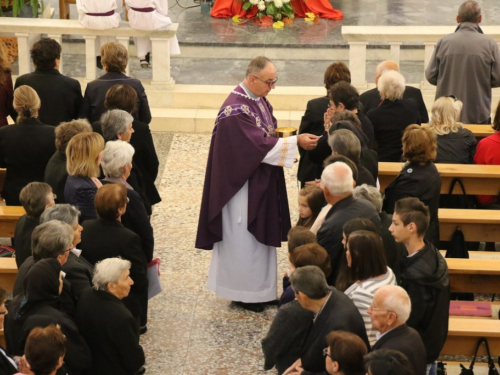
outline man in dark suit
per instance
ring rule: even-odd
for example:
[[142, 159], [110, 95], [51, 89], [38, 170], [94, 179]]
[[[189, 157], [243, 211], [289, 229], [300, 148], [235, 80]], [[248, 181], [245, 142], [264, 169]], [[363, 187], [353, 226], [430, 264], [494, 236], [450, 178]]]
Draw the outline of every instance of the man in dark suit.
[[[406, 86], [403, 96], [403, 99], [413, 99], [418, 105], [420, 117], [422, 123], [428, 123], [429, 119], [427, 109], [424, 102], [421, 90], [411, 86]], [[363, 105], [363, 109], [365, 114], [370, 110], [379, 106], [382, 101], [377, 87], [366, 91], [360, 95], [360, 101]], [[390, 70], [399, 71], [399, 66], [395, 61], [387, 60], [380, 63], [376, 68], [375, 83], [377, 85], [379, 79], [383, 72]]]
[[326, 373], [325, 362], [323, 351], [327, 346], [326, 338], [330, 332], [339, 330], [346, 331], [356, 334], [361, 338], [368, 348], [370, 347], [362, 317], [350, 298], [341, 292], [328, 286], [323, 272], [318, 266], [304, 266], [296, 269], [291, 276], [291, 285], [296, 294], [296, 298], [303, 308], [316, 314], [302, 345], [300, 357], [283, 375], [304, 371], [314, 373]]
[[57, 126], [62, 122], [66, 122], [78, 118], [78, 114], [82, 103], [82, 91], [79, 81], [63, 75], [59, 72], [59, 66], [61, 54], [61, 47], [57, 41], [48, 38], [44, 38], [34, 44], [31, 50], [31, 57], [35, 66], [35, 71], [18, 77], [15, 83], [15, 89], [22, 85], [27, 85], [33, 88], [37, 93], [41, 101], [41, 107], [39, 111], [39, 120], [44, 124]]
[[334, 285], [339, 271], [342, 256], [345, 256], [345, 251], [342, 244], [343, 234], [343, 226], [347, 221], [357, 218], [366, 218], [372, 221], [380, 233], [381, 226], [379, 216], [372, 204], [363, 199], [357, 200], [353, 198], [354, 183], [352, 171], [345, 163], [337, 162], [326, 167], [323, 172], [321, 180], [326, 201], [332, 206], [326, 215], [325, 220], [317, 233], [317, 237], [318, 243], [326, 249], [330, 257], [332, 274], [328, 277], [328, 285]]
[[379, 331], [380, 337], [373, 347], [373, 351], [381, 349], [391, 349], [399, 351], [406, 355], [411, 363], [416, 375], [425, 375], [426, 371], [426, 351], [424, 345], [420, 336], [416, 330], [405, 325], [411, 311], [411, 302], [407, 292], [402, 287], [392, 285], [382, 287], [375, 292], [372, 305], [368, 310], [373, 327]]
[[108, 89], [117, 84], [127, 84], [134, 88], [138, 96], [137, 109], [133, 114], [135, 120], [149, 124], [152, 118], [145, 90], [140, 80], [126, 76], [124, 73], [128, 62], [128, 53], [126, 48], [119, 43], [115, 42], [111, 42], [104, 44], [101, 48], [101, 61], [106, 73], [97, 79], [89, 83], [86, 88], [82, 106], [80, 110], [79, 117], [88, 119], [92, 123], [99, 120], [102, 114], [106, 111], [105, 104], [105, 99]]

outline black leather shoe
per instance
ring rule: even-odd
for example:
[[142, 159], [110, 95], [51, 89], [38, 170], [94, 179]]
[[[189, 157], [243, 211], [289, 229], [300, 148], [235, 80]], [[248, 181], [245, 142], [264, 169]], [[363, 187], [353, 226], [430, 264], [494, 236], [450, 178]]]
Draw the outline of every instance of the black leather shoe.
[[264, 310], [264, 308], [263, 304], [259, 303], [250, 303], [238, 302], [234, 302], [236, 305], [244, 309], [254, 312], [258, 313], [259, 312], [263, 312]]

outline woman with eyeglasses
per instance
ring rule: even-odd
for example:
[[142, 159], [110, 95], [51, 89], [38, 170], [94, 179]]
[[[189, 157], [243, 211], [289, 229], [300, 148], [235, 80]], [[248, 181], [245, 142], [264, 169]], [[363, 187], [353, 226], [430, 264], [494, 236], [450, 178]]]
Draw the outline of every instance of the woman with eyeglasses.
[[477, 142], [473, 133], [469, 130], [463, 127], [463, 124], [459, 121], [463, 103], [453, 96], [438, 98], [434, 103], [432, 109], [431, 119], [429, 123], [429, 128], [434, 131], [437, 137], [437, 155], [435, 161], [437, 163], [466, 164], [471, 164], [475, 155]]
[[51, 324], [60, 325], [62, 333], [67, 337], [67, 352], [65, 358], [65, 369], [71, 374], [81, 374], [90, 367], [91, 362], [90, 351], [86, 343], [80, 335], [76, 326], [72, 319], [60, 310], [60, 297], [63, 287], [63, 274], [61, 270], [61, 265], [57, 259], [50, 258], [41, 260], [33, 265], [24, 279], [23, 292], [15, 297], [10, 304], [5, 326], [5, 335], [8, 352], [13, 355], [20, 356], [24, 355], [25, 342], [32, 329], [36, 327], [45, 327]]
[[365, 375], [365, 370], [363, 357], [367, 354], [368, 351], [366, 345], [360, 337], [352, 333], [344, 331], [333, 331], [327, 337], [327, 341], [328, 347], [324, 349], [326, 371], [331, 375]]

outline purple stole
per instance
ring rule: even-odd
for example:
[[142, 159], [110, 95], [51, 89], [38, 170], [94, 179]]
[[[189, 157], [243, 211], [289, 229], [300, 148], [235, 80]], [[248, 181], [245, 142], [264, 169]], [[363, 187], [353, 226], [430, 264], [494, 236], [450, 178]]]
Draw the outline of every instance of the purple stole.
[[261, 163], [265, 156], [276, 144], [278, 139], [274, 137], [277, 122], [273, 115], [272, 107], [266, 98], [255, 100], [249, 97], [239, 85], [232, 92], [221, 107], [215, 123], [209, 152], [195, 248], [211, 250], [214, 243], [222, 241], [222, 209], [248, 180], [248, 231], [253, 234], [260, 243], [268, 246], [279, 247], [282, 241], [286, 241], [287, 235], [291, 225], [283, 168]]

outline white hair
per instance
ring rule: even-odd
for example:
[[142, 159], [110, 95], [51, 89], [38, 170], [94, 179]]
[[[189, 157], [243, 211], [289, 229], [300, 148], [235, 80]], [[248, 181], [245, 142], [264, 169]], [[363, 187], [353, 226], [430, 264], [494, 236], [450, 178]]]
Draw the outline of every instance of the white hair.
[[328, 191], [332, 196], [344, 196], [348, 194], [353, 192], [353, 178], [352, 171], [346, 163], [340, 162], [336, 162], [331, 164], [324, 169], [321, 178], [321, 182]]
[[356, 187], [353, 192], [353, 197], [356, 199], [364, 199], [370, 202], [375, 208], [378, 212], [382, 212], [383, 202], [382, 196], [380, 192], [376, 187], [365, 184]]
[[134, 148], [127, 142], [119, 140], [115, 140], [113, 141], [108, 141], [105, 146], [102, 155], [101, 165], [105, 176], [112, 178], [120, 178], [124, 173], [124, 167], [127, 165], [132, 163], [132, 159], [135, 152]]
[[118, 134], [122, 134], [125, 133], [128, 127], [133, 121], [133, 116], [129, 113], [123, 110], [118, 109], [114, 109], [106, 112], [102, 115], [100, 119], [103, 136], [106, 141], [114, 140], [118, 138]]
[[378, 81], [377, 87], [379, 92], [382, 99], [386, 99], [391, 101], [398, 100], [402, 99], [405, 89], [405, 79], [399, 72], [392, 70], [384, 71]]
[[125, 271], [129, 270], [131, 266], [131, 262], [118, 257], [113, 258], [108, 258], [96, 263], [94, 270], [94, 274], [92, 280], [94, 289], [104, 291], [108, 291], [108, 284], [113, 283], [117, 284], [120, 278]]
[[40, 218], [40, 223], [47, 222], [53, 220], [58, 220], [66, 223], [74, 227], [78, 223], [81, 212], [75, 206], [68, 204], [56, 204], [55, 206], [49, 207], [45, 209]]
[[397, 321], [401, 323], [406, 323], [410, 315], [411, 311], [411, 301], [409, 296], [405, 289], [399, 286], [393, 285], [386, 285], [377, 290], [377, 293], [381, 292], [385, 292], [386, 296], [380, 308], [396, 313], [397, 317]]

